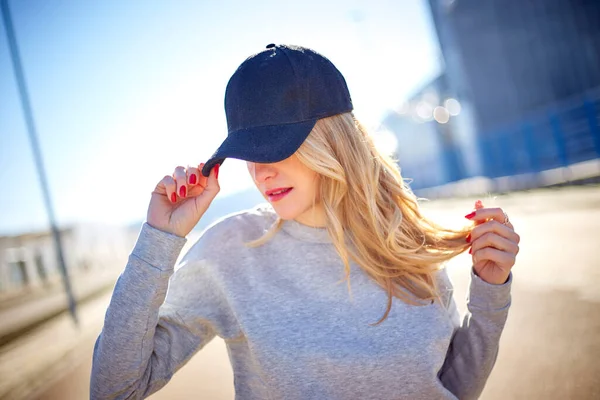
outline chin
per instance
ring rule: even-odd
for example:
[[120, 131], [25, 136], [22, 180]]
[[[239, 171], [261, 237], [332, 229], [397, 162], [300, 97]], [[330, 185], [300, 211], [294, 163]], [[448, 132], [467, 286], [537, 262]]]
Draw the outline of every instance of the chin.
[[292, 220], [300, 216], [303, 212], [302, 210], [296, 207], [290, 206], [285, 206], [271, 203], [272, 207], [280, 218], [284, 220]]

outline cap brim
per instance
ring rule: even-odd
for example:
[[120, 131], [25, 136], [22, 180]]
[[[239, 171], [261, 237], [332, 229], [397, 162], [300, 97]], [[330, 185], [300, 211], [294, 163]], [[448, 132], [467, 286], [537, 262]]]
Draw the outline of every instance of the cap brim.
[[202, 172], [204, 176], [208, 177], [212, 168], [218, 164], [222, 164], [226, 158], [232, 158], [261, 163], [272, 163], [284, 160], [294, 154], [308, 136], [316, 123], [316, 119], [290, 124], [263, 126], [250, 128], [230, 133], [217, 150], [204, 165]]

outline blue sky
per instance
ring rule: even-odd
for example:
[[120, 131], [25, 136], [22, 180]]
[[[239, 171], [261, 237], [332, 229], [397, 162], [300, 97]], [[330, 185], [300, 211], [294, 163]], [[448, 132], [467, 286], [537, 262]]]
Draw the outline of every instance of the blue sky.
[[[150, 193], [158, 181], [178, 165], [196, 164], [207, 159], [227, 135], [223, 103], [225, 87], [230, 76], [246, 57], [263, 49], [269, 43], [290, 43], [313, 48], [331, 59], [347, 80], [358, 117], [371, 127], [376, 126], [385, 110], [396, 106], [413, 91], [440, 72], [439, 51], [426, 0], [369, 1], [349, 0], [287, 2], [277, 1], [102, 1], [12, 0], [10, 6], [58, 223], [89, 222], [126, 223], [144, 218]], [[4, 189], [0, 201], [0, 234], [39, 229], [48, 224], [10, 59], [3, 25], [0, 20], [0, 183]], [[227, 160], [220, 173], [222, 191], [219, 196], [232, 195], [253, 185], [242, 161]]]

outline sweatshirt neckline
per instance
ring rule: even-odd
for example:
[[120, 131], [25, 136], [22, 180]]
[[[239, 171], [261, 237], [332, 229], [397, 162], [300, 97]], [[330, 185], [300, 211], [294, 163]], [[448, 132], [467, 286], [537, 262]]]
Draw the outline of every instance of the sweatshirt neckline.
[[333, 243], [326, 228], [314, 227], [302, 224], [294, 220], [283, 220], [282, 228], [286, 233], [295, 238], [302, 241], [316, 243]]

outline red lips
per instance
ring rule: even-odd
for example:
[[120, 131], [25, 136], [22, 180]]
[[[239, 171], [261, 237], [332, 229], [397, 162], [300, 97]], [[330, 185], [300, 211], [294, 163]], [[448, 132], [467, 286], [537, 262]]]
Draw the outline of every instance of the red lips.
[[279, 187], [281, 188], [276, 188], [268, 190], [265, 193], [265, 195], [269, 196], [273, 194], [274, 193], [281, 191], [287, 190], [288, 189], [292, 189], [289, 187], [287, 188], [283, 187]]

